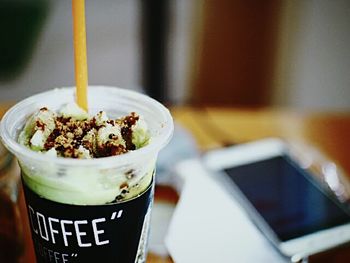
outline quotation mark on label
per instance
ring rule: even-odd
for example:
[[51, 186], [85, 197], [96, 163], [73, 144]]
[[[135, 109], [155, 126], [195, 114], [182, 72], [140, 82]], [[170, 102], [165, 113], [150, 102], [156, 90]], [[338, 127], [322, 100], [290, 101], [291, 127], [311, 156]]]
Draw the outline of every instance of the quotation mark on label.
[[72, 252], [71, 257], [77, 257], [79, 255], [75, 253], [73, 253]]
[[120, 210], [120, 212], [119, 210], [117, 214], [117, 212], [113, 212], [111, 218], [111, 220], [114, 220], [116, 218], [120, 218], [122, 216], [123, 210]]

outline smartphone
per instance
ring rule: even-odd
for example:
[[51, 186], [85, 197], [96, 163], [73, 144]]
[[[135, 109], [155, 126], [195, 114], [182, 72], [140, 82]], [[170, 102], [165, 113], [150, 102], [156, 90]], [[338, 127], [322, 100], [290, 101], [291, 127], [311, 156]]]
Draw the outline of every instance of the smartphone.
[[344, 243], [350, 241], [350, 216], [349, 209], [337, 199], [335, 195], [308, 170], [301, 167], [299, 155], [297, 159], [291, 155], [288, 144], [278, 139], [267, 139], [260, 141], [231, 147], [213, 151], [203, 156], [204, 165], [224, 184], [226, 189], [237, 199], [249, 217], [263, 233], [279, 250], [284, 256], [300, 258], [317, 253]]

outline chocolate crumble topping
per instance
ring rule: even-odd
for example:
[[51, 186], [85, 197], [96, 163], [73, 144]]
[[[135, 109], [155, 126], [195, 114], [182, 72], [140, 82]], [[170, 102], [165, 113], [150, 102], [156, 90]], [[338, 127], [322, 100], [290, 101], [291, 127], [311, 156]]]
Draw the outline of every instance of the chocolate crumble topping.
[[124, 117], [123, 122], [124, 126], [121, 128], [121, 132], [122, 136], [126, 143], [126, 146], [128, 149], [135, 150], [136, 147], [135, 146], [132, 142], [132, 126], [136, 124], [136, 123], [139, 119], [139, 116], [134, 112], [133, 112], [128, 116]]
[[[58, 156], [74, 158], [95, 158], [119, 155], [136, 149], [135, 145], [132, 142], [132, 136], [133, 132], [132, 127], [136, 124], [140, 117], [135, 113], [131, 113], [131, 114], [120, 119], [104, 121], [102, 125], [97, 125], [97, 121], [95, 117], [85, 120], [78, 120], [68, 117], [68, 118], [61, 116], [55, 117], [55, 128], [48, 137], [44, 145], [44, 149], [48, 151], [53, 148], [57, 151]], [[106, 141], [98, 142], [97, 141], [99, 130], [108, 127], [120, 127], [120, 132], [119, 136], [113, 133], [108, 134]], [[38, 120], [36, 124], [39, 129], [44, 129], [45, 125]], [[120, 134], [125, 143], [125, 146], [119, 139]]]

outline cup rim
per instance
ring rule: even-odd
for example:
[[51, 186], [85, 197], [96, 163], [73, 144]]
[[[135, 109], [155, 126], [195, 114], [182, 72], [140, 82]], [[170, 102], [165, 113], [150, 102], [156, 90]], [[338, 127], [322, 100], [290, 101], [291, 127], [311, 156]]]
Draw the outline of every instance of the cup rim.
[[99, 89], [99, 92], [107, 91], [108, 92], [116, 92], [122, 97], [131, 98], [145, 104], [150, 105], [161, 114], [164, 116], [165, 121], [162, 123], [160, 132], [156, 140], [151, 141], [151, 143], [139, 149], [115, 156], [87, 159], [77, 159], [58, 157], [45, 155], [39, 152], [36, 152], [20, 144], [11, 135], [8, 127], [17, 110], [24, 108], [46, 96], [50, 93], [59, 92], [68, 92], [74, 90], [76, 87], [65, 87], [53, 89], [33, 95], [19, 102], [10, 108], [4, 115], [0, 123], [0, 137], [4, 144], [19, 160], [23, 159], [40, 162], [52, 162], [59, 165], [68, 166], [115, 166], [116, 164], [121, 165], [130, 163], [132, 159], [137, 159], [157, 153], [165, 146], [167, 145], [171, 138], [173, 133], [174, 127], [172, 116], [167, 108], [159, 102], [148, 96], [138, 92], [117, 87], [107, 86], [100, 86], [90, 85], [88, 90], [94, 90]]

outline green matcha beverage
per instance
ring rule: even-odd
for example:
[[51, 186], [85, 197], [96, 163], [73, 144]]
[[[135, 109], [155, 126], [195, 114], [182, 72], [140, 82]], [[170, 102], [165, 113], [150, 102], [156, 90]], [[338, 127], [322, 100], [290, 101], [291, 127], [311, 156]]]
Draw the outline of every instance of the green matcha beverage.
[[164, 106], [147, 96], [134, 92], [112, 87], [90, 86], [88, 96], [89, 106], [88, 113], [75, 104], [75, 88], [59, 88], [33, 96], [18, 103], [7, 112], [1, 121], [0, 134], [5, 145], [17, 158], [21, 168], [28, 213], [37, 262], [145, 262], [150, 213], [153, 200], [155, 165], [158, 153], [170, 140], [173, 130], [173, 122], [168, 110]]

